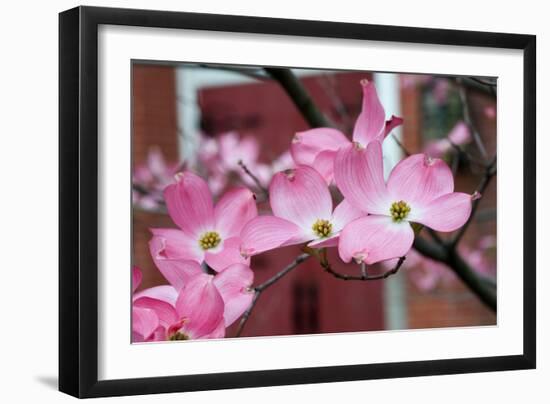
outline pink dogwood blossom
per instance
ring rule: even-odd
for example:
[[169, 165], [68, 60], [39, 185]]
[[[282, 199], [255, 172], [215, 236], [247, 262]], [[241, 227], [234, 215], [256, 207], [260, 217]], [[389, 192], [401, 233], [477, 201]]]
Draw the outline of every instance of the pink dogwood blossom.
[[241, 164], [244, 164], [260, 181], [261, 185], [267, 185], [272, 174], [270, 166], [259, 162], [260, 150], [260, 146], [258, 140], [252, 136], [241, 136], [236, 132], [226, 132], [214, 138], [203, 136], [199, 156], [199, 160], [204, 167], [208, 172], [208, 178], [209, 184], [214, 194], [220, 193], [230, 182], [231, 174], [234, 174], [241, 182], [250, 187], [255, 187], [257, 184], [242, 169]]
[[240, 252], [245, 256], [250, 256], [282, 246], [309, 242], [309, 246], [318, 248], [337, 245], [339, 233], [345, 225], [362, 214], [360, 210], [355, 208], [344, 200], [333, 210], [332, 198], [326, 183], [319, 173], [313, 168], [306, 166], [298, 166], [297, 168], [278, 173], [273, 177], [269, 189], [269, 197], [273, 216], [258, 216], [245, 225], [241, 234], [242, 243]]
[[178, 168], [178, 164], [168, 164], [159, 148], [154, 147], [149, 150], [145, 164], [137, 166], [134, 171], [132, 179], [134, 186], [140, 190], [138, 192], [135, 188], [132, 193], [133, 203], [146, 210], [153, 210], [162, 205], [162, 192], [165, 187], [173, 182], [173, 177]]
[[[214, 276], [206, 274], [196, 262], [189, 261], [186, 268], [179, 275], [172, 278], [177, 280], [176, 284], [158, 286], [135, 293], [133, 297], [133, 341], [138, 342], [214, 338], [223, 338], [226, 328], [239, 318], [251, 303], [254, 295], [250, 290], [253, 280], [253, 274], [249, 267], [242, 264], [232, 264]], [[174, 266], [174, 271], [181, 270], [182, 267]]]
[[355, 144], [339, 150], [335, 159], [335, 180], [338, 187], [349, 203], [356, 208], [363, 211], [363, 216], [345, 226], [340, 236], [339, 253], [343, 261], [348, 262], [353, 260], [370, 264], [405, 255], [412, 246], [414, 234], [409, 222], [420, 223], [437, 231], [448, 232], [456, 230], [465, 223], [471, 213], [471, 196], [464, 193], [454, 192], [454, 182], [451, 170], [442, 160], [431, 158], [423, 154], [412, 155], [401, 161], [392, 171], [386, 184], [383, 175], [382, 147], [378, 141], [373, 141], [365, 148]]
[[[402, 267], [407, 276], [419, 291], [426, 292], [432, 291], [441, 286], [446, 286], [452, 284], [457, 278], [453, 271], [444, 264], [423, 256], [412, 248], [407, 254], [407, 258]], [[395, 268], [398, 258], [386, 261], [381, 264], [388, 270]]]
[[[341, 148], [351, 144], [350, 140], [339, 130], [331, 128], [317, 128], [298, 133], [294, 136], [290, 150], [296, 164], [308, 165], [316, 169], [328, 183], [332, 182], [334, 170], [333, 164], [337, 151]], [[354, 142], [366, 147], [370, 142], [376, 140], [381, 142], [394, 128], [402, 124], [402, 118], [393, 116], [386, 122], [384, 109], [378, 97], [375, 85], [367, 80], [362, 80], [361, 84], [363, 92], [362, 110], [356, 121], [352, 137]]]
[[488, 235], [481, 237], [474, 246], [462, 245], [459, 247], [459, 251], [467, 262], [479, 273], [485, 276], [494, 278], [496, 275], [496, 237], [493, 235]]
[[464, 121], [459, 121], [450, 131], [446, 138], [440, 139], [432, 142], [427, 145], [425, 149], [425, 153], [432, 157], [441, 158], [455, 146], [462, 146], [467, 144], [472, 140], [470, 130]]
[[246, 188], [234, 188], [225, 193], [215, 206], [208, 186], [204, 180], [191, 172], [187, 171], [177, 175], [177, 182], [166, 187], [164, 195], [169, 215], [180, 229], [166, 228], [157, 228], [151, 229], [153, 236], [151, 243], [156, 244], [154, 259], [189, 260], [199, 263], [205, 262], [217, 272], [233, 263], [249, 263], [239, 253], [240, 240], [239, 235], [243, 227], [248, 221], [257, 216], [257, 211], [254, 194]]
[[485, 118], [486, 117], [491, 120], [494, 120], [496, 117], [496, 113], [497, 113], [495, 105], [487, 105], [483, 110]]
[[[179, 291], [170, 286], [166, 286], [173, 292], [162, 297], [157, 296], [153, 297], [143, 294], [135, 298], [133, 302], [133, 329], [136, 329], [136, 321], [141, 329], [146, 328], [141, 325], [142, 318], [135, 316], [136, 311], [140, 313], [148, 313], [152, 319], [147, 318], [149, 334], [146, 338], [143, 334], [136, 335], [134, 330], [134, 342], [215, 338], [221, 338], [225, 335], [224, 308], [223, 299], [213, 282], [214, 276], [201, 273], [191, 278], [187, 284]], [[151, 312], [156, 315], [158, 325], [154, 332], [150, 332], [151, 327], [155, 324]], [[144, 339], [140, 340], [141, 335]]]
[[175, 292], [171, 286], [161, 286], [149, 289], [136, 293], [142, 281], [142, 274], [140, 268], [133, 266], [132, 271], [132, 341], [139, 342], [152, 341], [162, 339], [164, 335], [164, 330], [161, 325], [158, 313], [152, 306], [147, 304], [151, 301], [158, 300], [164, 298], [170, 298], [174, 296]]
[[[254, 278], [253, 272], [247, 265], [236, 263], [228, 266], [216, 274], [214, 278], [214, 282], [223, 298], [225, 306], [225, 312], [226, 326], [228, 326], [236, 320], [246, 309], [250, 305], [253, 295], [249, 290], [252, 285]], [[168, 281], [172, 287], [178, 290], [182, 289], [193, 277], [204, 272], [200, 265], [196, 261], [191, 261], [168, 259], [159, 255], [159, 250], [163, 247], [159, 240], [152, 239], [150, 243], [150, 251], [155, 263], [159, 270]]]
[[241, 171], [239, 162], [241, 162], [252, 169], [257, 165], [260, 152], [260, 146], [258, 141], [255, 137], [249, 136], [240, 137], [236, 132], [229, 132], [219, 136], [218, 141], [220, 159], [225, 170]]

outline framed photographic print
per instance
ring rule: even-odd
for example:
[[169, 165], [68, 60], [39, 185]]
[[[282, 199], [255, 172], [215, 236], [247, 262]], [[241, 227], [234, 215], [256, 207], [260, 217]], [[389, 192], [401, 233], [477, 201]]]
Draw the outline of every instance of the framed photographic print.
[[524, 35], [156, 11], [80, 7], [60, 13], [60, 390], [79, 398], [535, 368], [535, 36]]

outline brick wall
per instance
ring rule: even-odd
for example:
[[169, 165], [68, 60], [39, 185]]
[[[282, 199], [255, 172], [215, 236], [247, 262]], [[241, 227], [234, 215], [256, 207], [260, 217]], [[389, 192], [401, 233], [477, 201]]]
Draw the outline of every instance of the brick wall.
[[[173, 67], [142, 64], [133, 64], [132, 70], [132, 163], [134, 167], [145, 163], [150, 147], [157, 146], [168, 160], [174, 162], [178, 161], [177, 123], [176, 108], [175, 72]], [[133, 263], [142, 269], [143, 275], [142, 288], [153, 286], [165, 282], [163, 277], [155, 267], [148, 250], [148, 243], [150, 236], [148, 228], [152, 225], [159, 227], [173, 227], [172, 223], [167, 215], [150, 213], [134, 208], [133, 213]]]

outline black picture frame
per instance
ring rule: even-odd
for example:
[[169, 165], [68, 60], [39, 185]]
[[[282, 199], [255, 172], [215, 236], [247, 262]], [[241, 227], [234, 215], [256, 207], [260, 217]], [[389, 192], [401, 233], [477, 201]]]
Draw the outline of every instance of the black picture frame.
[[[282, 385], [480, 372], [536, 368], [536, 252], [536, 176], [535, 148], [536, 144], [536, 36], [526, 35], [327, 22], [144, 10], [79, 7], [59, 13], [59, 177], [60, 185], [59, 200], [60, 233], [59, 246], [59, 390], [80, 398]], [[305, 368], [99, 381], [97, 376], [98, 360], [98, 106], [98, 28], [100, 24], [235, 32], [414, 43], [519, 49], [523, 51], [524, 64], [523, 125], [524, 152], [523, 313], [523, 351], [522, 355], [309, 368]]]

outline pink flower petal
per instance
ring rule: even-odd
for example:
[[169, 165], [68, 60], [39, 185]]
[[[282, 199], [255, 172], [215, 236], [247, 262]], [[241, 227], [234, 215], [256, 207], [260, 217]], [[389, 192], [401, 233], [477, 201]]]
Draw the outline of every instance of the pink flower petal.
[[169, 285], [161, 285], [145, 289], [133, 295], [133, 301], [145, 297], [163, 301], [173, 306], [175, 306], [176, 301], [178, 296], [178, 292], [173, 286]]
[[158, 260], [159, 270], [173, 287], [177, 290], [179, 290], [193, 277], [198, 274], [203, 272], [201, 266], [197, 262], [188, 260], [184, 261], [180, 260], [167, 260]]
[[405, 221], [398, 223], [393, 222], [391, 218], [387, 216], [382, 216], [374, 215], [360, 218], [348, 224], [343, 230], [340, 235], [339, 252], [341, 259], [346, 262], [350, 262], [352, 259], [358, 262], [364, 262], [369, 265], [382, 261], [403, 256], [407, 254], [411, 247], [414, 239], [414, 233], [409, 223]]
[[334, 247], [338, 245], [340, 231], [350, 222], [358, 218], [366, 215], [364, 212], [356, 208], [344, 199], [334, 210], [331, 221], [332, 225], [332, 235], [329, 237], [315, 240], [309, 243], [308, 246], [314, 248]]
[[344, 228], [348, 223], [360, 217], [365, 216], [365, 213], [351, 204], [345, 199], [334, 209], [332, 218], [333, 232], [338, 232]]
[[432, 158], [442, 158], [452, 147], [452, 146], [448, 139], [444, 138], [446, 139], [441, 139], [434, 141], [429, 142], [424, 148], [424, 153]]
[[179, 317], [184, 320], [184, 332], [194, 339], [199, 338], [214, 331], [221, 321], [223, 321], [224, 303], [221, 296], [213, 282], [213, 275], [201, 274], [192, 278], [181, 291], [176, 302], [176, 310]]
[[269, 188], [270, 204], [274, 215], [294, 223], [306, 231], [310, 231], [313, 224], [319, 219], [329, 220], [332, 214], [332, 199], [326, 183], [319, 173], [311, 167], [300, 165], [296, 169], [278, 173], [273, 178]]
[[[241, 160], [246, 164], [251, 164], [249, 163], [255, 164], [259, 156], [260, 150], [260, 145], [256, 137], [251, 136], [247, 136], [242, 138], [237, 151], [241, 157]], [[232, 153], [235, 154], [236, 150], [232, 150]]]
[[463, 121], [460, 121], [452, 128], [447, 137], [449, 141], [456, 145], [465, 145], [471, 141], [471, 136], [469, 128]]
[[374, 83], [363, 79], [361, 82], [363, 93], [362, 111], [356, 121], [353, 133], [353, 140], [360, 143], [363, 146], [367, 146], [371, 141], [376, 140], [383, 141], [383, 133], [385, 126], [385, 111], [378, 97]]
[[207, 184], [203, 179], [189, 171], [177, 175], [177, 183], [169, 185], [164, 191], [164, 195], [169, 214], [174, 222], [184, 231], [191, 236], [197, 237], [204, 232], [212, 230], [214, 225], [214, 214], [212, 196]]
[[420, 223], [437, 231], [446, 232], [450, 232], [456, 230], [465, 224], [471, 213], [471, 204], [472, 200], [470, 195], [464, 193], [454, 192], [442, 196], [432, 201], [428, 204], [421, 208], [417, 209], [412, 208], [407, 220]]
[[337, 151], [332, 151], [329, 150], [319, 153], [311, 165], [324, 179], [327, 184], [331, 184], [334, 178], [334, 161]]
[[136, 338], [137, 341], [141, 340], [143, 341], [149, 339], [150, 337], [159, 325], [159, 319], [155, 311], [149, 308], [133, 307], [132, 310], [132, 331], [140, 336], [141, 338]]
[[147, 157], [147, 165], [152, 175], [158, 180], [163, 178], [167, 175], [168, 171], [167, 165], [164, 159], [164, 157], [161, 151], [158, 147], [154, 147], [149, 150]]
[[403, 124], [403, 119], [399, 117], [393, 115], [390, 119], [385, 122], [384, 134], [384, 138], [393, 131], [393, 129]]
[[149, 244], [151, 254], [156, 265], [159, 270], [165, 278], [172, 286], [178, 290], [181, 289], [190, 278], [195, 275], [203, 272], [200, 265], [197, 261], [186, 259], [173, 259], [167, 258], [161, 253], [163, 244], [159, 238], [153, 238]]
[[397, 164], [392, 171], [388, 179], [387, 188], [394, 201], [398, 201], [402, 200], [408, 203], [413, 210], [417, 204], [419, 207], [437, 198], [442, 195], [452, 192], [454, 187], [454, 182], [452, 173], [450, 169], [444, 161], [436, 158], [430, 158], [423, 154], [417, 154], [408, 157]]
[[358, 148], [355, 144], [340, 150], [337, 154], [334, 165], [335, 171], [335, 181], [339, 189], [350, 204], [366, 213], [381, 214], [388, 214], [391, 204], [387, 190], [384, 182], [383, 171], [382, 149], [379, 142], [375, 141], [369, 144], [366, 149]]
[[296, 133], [293, 139], [290, 149], [291, 154], [294, 161], [297, 165], [312, 165], [319, 154], [324, 151], [336, 151], [350, 143], [349, 139], [339, 130], [330, 128], [317, 128], [306, 131]]
[[164, 259], [191, 260], [201, 263], [204, 258], [204, 252], [200, 247], [198, 239], [192, 238], [182, 231], [175, 229], [164, 229], [154, 228], [149, 230], [154, 234], [149, 244], [151, 255], [158, 267], [160, 261]]
[[205, 261], [210, 267], [216, 271], [220, 271], [232, 264], [239, 263], [248, 265], [250, 262], [250, 258], [246, 258], [241, 255], [241, 239], [238, 237], [234, 237], [224, 241], [222, 248], [219, 252], [213, 252], [207, 251], [205, 255]]
[[239, 235], [242, 228], [248, 221], [257, 216], [257, 209], [254, 194], [247, 188], [242, 187], [230, 190], [226, 192], [214, 208], [215, 222], [215, 230], [219, 232], [222, 238], [225, 239]]
[[178, 317], [175, 308], [170, 304], [164, 301], [156, 299], [149, 297], [140, 297], [133, 302], [133, 307], [136, 308], [150, 309], [154, 311], [158, 318], [158, 324], [166, 328], [167, 328], [178, 320]]
[[207, 334], [202, 335], [199, 339], [215, 339], [224, 338], [225, 334], [226, 328], [223, 317], [222, 319], [218, 324], [213, 331]]
[[240, 253], [246, 256], [252, 256], [270, 250], [286, 245], [298, 244], [312, 238], [311, 235], [307, 235], [295, 224], [284, 219], [273, 216], [258, 216], [246, 224], [241, 233], [241, 242]]
[[240, 171], [239, 162], [240, 160], [251, 169], [256, 164], [259, 154], [259, 143], [257, 139], [251, 136], [240, 138], [239, 134], [235, 132], [229, 132], [219, 136], [219, 145], [221, 161], [222, 161], [226, 169]]
[[140, 343], [145, 342], [145, 341], [142, 335], [134, 331], [132, 331], [132, 343]]
[[149, 338], [148, 341], [166, 341], [166, 328], [162, 326], [159, 326]]
[[225, 322], [225, 326], [228, 327], [242, 315], [250, 305], [254, 296], [253, 292], [249, 290], [253, 282], [254, 276], [253, 272], [248, 266], [241, 264], [233, 264], [217, 274], [214, 279], [214, 283], [220, 293], [225, 304], [224, 316]]
[[132, 293], [134, 293], [140, 285], [142, 280], [142, 273], [140, 269], [136, 266], [133, 266], [132, 271]]
[[308, 247], [315, 248], [319, 248], [334, 247], [338, 245], [339, 241], [339, 236], [340, 232], [329, 237], [320, 239], [317, 239], [309, 243], [308, 242]]

